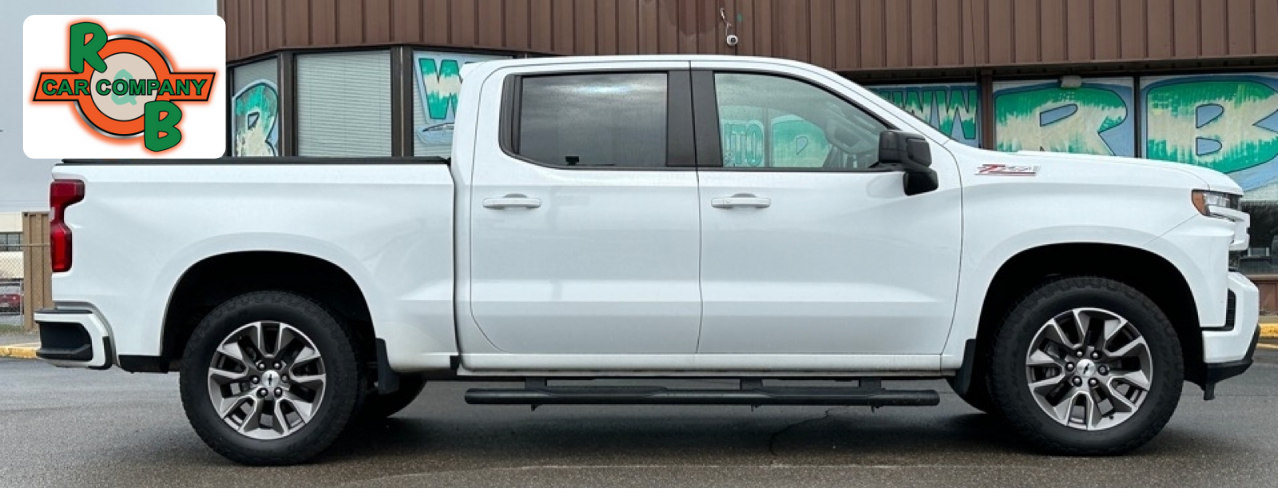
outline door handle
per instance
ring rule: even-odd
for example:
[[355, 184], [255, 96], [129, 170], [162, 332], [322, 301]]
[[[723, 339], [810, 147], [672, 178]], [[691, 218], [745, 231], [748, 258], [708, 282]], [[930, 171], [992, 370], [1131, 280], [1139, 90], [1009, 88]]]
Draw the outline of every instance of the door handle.
[[713, 198], [711, 202], [712, 207], [726, 209], [739, 207], [762, 208], [768, 208], [771, 204], [771, 199], [762, 197], [758, 197], [752, 194], [743, 193], [734, 195], [729, 197], [723, 197]]
[[508, 194], [501, 198], [491, 198], [483, 200], [483, 207], [491, 209], [522, 208], [533, 209], [541, 206], [541, 200], [537, 198], [530, 198], [522, 194]]

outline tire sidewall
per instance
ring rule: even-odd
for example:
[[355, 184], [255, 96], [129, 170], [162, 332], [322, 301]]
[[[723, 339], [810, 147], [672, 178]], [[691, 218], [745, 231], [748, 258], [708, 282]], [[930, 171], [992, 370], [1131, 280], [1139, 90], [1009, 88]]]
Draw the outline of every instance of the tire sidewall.
[[[340, 324], [320, 306], [299, 296], [278, 292], [260, 292], [237, 297], [217, 308], [201, 321], [188, 344], [184, 357], [180, 383], [185, 408], [193, 426], [205, 441], [222, 454], [240, 462], [258, 464], [295, 463], [309, 458], [327, 447], [347, 423], [358, 402], [360, 389], [357, 357]], [[207, 373], [216, 348], [230, 334], [245, 325], [260, 321], [276, 321], [294, 326], [311, 340], [321, 355], [326, 375], [326, 385], [318, 411], [313, 418], [296, 432], [277, 440], [258, 440], [242, 435], [219, 417], [208, 394]]]
[[[1183, 366], [1178, 339], [1167, 318], [1153, 303], [1135, 290], [1114, 281], [1102, 280], [1100, 288], [1098, 279], [1065, 279], [1042, 287], [1022, 301], [1009, 315], [1001, 331], [992, 360], [991, 386], [1001, 412], [1017, 426], [1028, 428], [1051, 444], [1091, 453], [1112, 453], [1122, 446], [1126, 451], [1133, 440], [1144, 443], [1167, 422], [1177, 404], [1183, 381]], [[1153, 378], [1150, 390], [1136, 413], [1119, 425], [1099, 431], [1087, 431], [1062, 425], [1042, 411], [1027, 386], [1025, 358], [1032, 341], [1042, 325], [1063, 312], [1086, 307], [1107, 310], [1118, 314], [1132, 323], [1146, 341], [1152, 357]]]

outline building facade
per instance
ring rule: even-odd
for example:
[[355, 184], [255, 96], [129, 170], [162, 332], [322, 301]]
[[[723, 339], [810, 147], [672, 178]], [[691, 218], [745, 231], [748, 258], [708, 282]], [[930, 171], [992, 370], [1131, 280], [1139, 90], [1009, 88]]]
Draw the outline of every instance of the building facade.
[[[448, 155], [461, 65], [480, 60], [535, 56], [695, 53], [790, 58], [823, 66], [864, 85], [965, 144], [1004, 151], [1041, 150], [1138, 157], [1211, 167], [1229, 174], [1246, 189], [1245, 205], [1254, 217], [1252, 248], [1240, 268], [1260, 280], [1275, 282], [1277, 150], [1277, 0], [308, 0], [219, 0], [218, 12], [226, 21], [230, 79], [230, 155], [397, 156]], [[789, 144], [784, 139], [760, 135], [772, 145]]]

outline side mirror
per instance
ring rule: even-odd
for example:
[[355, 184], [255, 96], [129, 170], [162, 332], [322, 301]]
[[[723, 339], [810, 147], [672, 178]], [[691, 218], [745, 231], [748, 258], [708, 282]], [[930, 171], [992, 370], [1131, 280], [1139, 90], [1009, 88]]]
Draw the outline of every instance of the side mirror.
[[931, 191], [938, 189], [937, 173], [929, 168], [931, 161], [930, 147], [926, 139], [921, 135], [902, 131], [886, 130], [880, 134], [878, 155], [879, 165], [904, 171], [904, 191], [908, 196]]

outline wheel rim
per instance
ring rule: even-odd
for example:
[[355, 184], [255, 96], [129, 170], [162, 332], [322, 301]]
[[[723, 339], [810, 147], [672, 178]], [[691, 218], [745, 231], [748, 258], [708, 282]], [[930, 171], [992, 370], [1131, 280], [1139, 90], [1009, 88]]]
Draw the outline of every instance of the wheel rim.
[[1091, 431], [1104, 430], [1126, 422], [1140, 409], [1148, 394], [1153, 378], [1151, 353], [1146, 341], [1134, 325], [1117, 313], [1097, 308], [1077, 308], [1058, 315], [1046, 322], [1033, 338], [1026, 357], [1026, 376], [1029, 390], [1043, 412], [1062, 425], [1077, 429]]
[[325, 368], [322, 357], [312, 341], [299, 330], [287, 324], [271, 321], [259, 321], [242, 326], [226, 337], [218, 346], [208, 370], [208, 391], [213, 408], [220, 418], [239, 433], [252, 439], [267, 440], [283, 438], [297, 431], [311, 421], [321, 405], [326, 384]]

